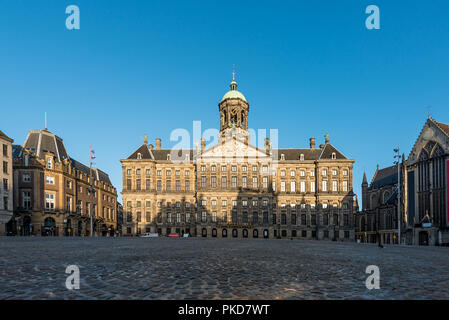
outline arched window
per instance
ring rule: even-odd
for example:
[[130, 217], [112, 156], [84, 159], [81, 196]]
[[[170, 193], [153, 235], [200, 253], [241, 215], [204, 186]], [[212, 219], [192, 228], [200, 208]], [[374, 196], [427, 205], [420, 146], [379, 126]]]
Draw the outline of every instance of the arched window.
[[235, 239], [238, 235], [238, 233], [237, 229], [233, 229], [232, 231], [232, 235]]
[[253, 231], [253, 238], [258, 238], [258, 231], [259, 230], [255, 229]]
[[137, 154], [137, 159], [140, 160], [142, 159], [142, 154], [140, 153]]
[[222, 232], [222, 237], [227, 237], [227, 229], [223, 229]]
[[263, 234], [264, 238], [269, 238], [269, 231], [266, 229], [264, 229]]
[[372, 209], [376, 208], [377, 204], [377, 195], [375, 194], [374, 193], [371, 197], [371, 209]]
[[383, 203], [386, 204], [386, 203], [390, 197], [390, 193], [389, 191], [385, 191], [383, 195]]
[[202, 230], [202, 237], [207, 237], [207, 230], [208, 229], [204, 228]]
[[217, 237], [217, 229], [213, 228], [215, 229], [212, 229], [212, 237]]
[[248, 237], [248, 230], [247, 229], [243, 229], [243, 237], [246, 238]]

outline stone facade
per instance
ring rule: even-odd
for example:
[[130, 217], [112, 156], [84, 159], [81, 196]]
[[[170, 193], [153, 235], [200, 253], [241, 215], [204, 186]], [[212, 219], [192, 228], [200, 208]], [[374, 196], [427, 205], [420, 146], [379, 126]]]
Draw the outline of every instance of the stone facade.
[[0, 174], [0, 193], [1, 197], [0, 202], [0, 235], [6, 235], [6, 225], [11, 219], [13, 215], [13, 176], [12, 153], [12, 146], [13, 140], [0, 131], [0, 144], [2, 149], [0, 155], [0, 163], [1, 167]]
[[[402, 158], [400, 174], [401, 206], [400, 215], [401, 243], [413, 245], [449, 245], [449, 190], [448, 186], [449, 174], [449, 125], [435, 121], [429, 116], [407, 159]], [[356, 238], [363, 242], [398, 243], [398, 196], [397, 187], [398, 179], [397, 165], [376, 171], [372, 181], [369, 187], [365, 176], [362, 184], [363, 202], [363, 210], [356, 215]]]
[[403, 214], [403, 225], [406, 243], [424, 245], [449, 245], [449, 190], [448, 186], [449, 174], [449, 125], [435, 121], [429, 116], [419, 136], [406, 161], [407, 169], [407, 174], [404, 178], [405, 183], [404, 190], [406, 205]]
[[57, 236], [83, 236], [90, 235], [90, 217], [91, 203], [93, 203], [93, 227], [94, 235], [114, 236], [116, 231], [117, 193], [107, 174], [98, 169], [92, 169], [75, 160], [68, 155], [62, 139], [45, 129], [46, 130], [30, 130], [23, 146], [14, 146], [14, 219], [9, 227], [12, 232], [18, 235]]
[[[397, 227], [398, 215], [398, 194], [397, 190], [398, 176], [398, 166], [394, 165], [383, 169], [377, 169], [369, 185], [365, 173], [362, 184], [362, 211], [358, 212], [355, 219], [356, 229], [356, 239], [363, 243], [398, 244], [398, 231]], [[403, 182], [403, 170], [404, 166], [400, 164], [399, 174], [401, 178], [401, 186]], [[403, 206], [403, 198], [400, 205]]]
[[324, 143], [316, 149], [315, 138], [310, 138], [310, 147], [303, 149], [272, 149], [270, 141], [265, 139], [265, 148], [258, 148], [250, 144], [248, 129], [249, 104], [238, 89], [234, 78], [230, 90], [219, 103], [220, 131], [216, 145], [206, 149], [205, 140], [201, 139], [201, 148], [186, 150], [162, 149], [160, 138], [156, 139], [156, 148], [146, 142], [126, 159], [121, 160], [123, 180], [123, 235], [138, 235], [148, 232], [156, 232], [163, 235], [188, 233], [192, 236], [217, 237], [268, 237], [354, 240], [353, 214], [354, 210], [354, 197], [352, 186], [352, 173], [354, 160], [348, 159], [331, 144], [327, 134]]

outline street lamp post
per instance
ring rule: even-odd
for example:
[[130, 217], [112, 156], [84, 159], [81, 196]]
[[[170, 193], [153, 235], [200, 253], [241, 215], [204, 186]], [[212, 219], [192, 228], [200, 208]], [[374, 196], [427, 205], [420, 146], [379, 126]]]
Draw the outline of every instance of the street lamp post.
[[397, 208], [398, 212], [397, 214], [398, 222], [397, 228], [398, 226], [398, 244], [401, 244], [401, 193], [400, 174], [400, 158], [401, 160], [399, 146], [393, 151], [397, 154], [393, 157], [397, 159], [396, 163], [398, 168], [397, 174], [398, 176], [397, 188], [398, 196], [398, 204]]

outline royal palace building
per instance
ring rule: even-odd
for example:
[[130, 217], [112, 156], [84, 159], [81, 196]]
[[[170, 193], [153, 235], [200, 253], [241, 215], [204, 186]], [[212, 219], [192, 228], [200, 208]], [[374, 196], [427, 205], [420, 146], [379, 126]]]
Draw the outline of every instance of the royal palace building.
[[86, 236], [91, 234], [91, 217], [90, 213], [92, 210], [92, 229], [94, 235], [114, 236], [117, 228], [116, 223], [117, 193], [107, 174], [98, 169], [87, 167], [69, 156], [62, 139], [44, 128], [44, 130], [30, 130], [23, 146], [13, 145], [14, 185], [14, 219], [8, 224], [9, 233], [20, 235], [55, 236]]
[[248, 126], [249, 104], [243, 94], [237, 90], [234, 75], [229, 90], [223, 97], [218, 106], [220, 126], [216, 144], [206, 149], [205, 139], [201, 139], [201, 146], [188, 150], [162, 148], [161, 139], [157, 138], [155, 148], [145, 139], [144, 143], [126, 159], [121, 160], [123, 179], [123, 235], [134, 235], [150, 232], [165, 235], [175, 233], [201, 237], [298, 238], [315, 239], [354, 240], [353, 214], [354, 210], [353, 178], [352, 174], [354, 160], [348, 159], [330, 143], [328, 134], [323, 144], [316, 148], [315, 138], [310, 138], [310, 147], [301, 149], [272, 149], [272, 142], [266, 137], [264, 147], [259, 148], [251, 144]]

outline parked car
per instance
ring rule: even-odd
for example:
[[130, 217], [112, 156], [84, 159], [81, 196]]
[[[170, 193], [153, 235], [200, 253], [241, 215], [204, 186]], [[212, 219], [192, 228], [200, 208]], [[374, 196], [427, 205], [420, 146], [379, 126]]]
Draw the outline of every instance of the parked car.
[[170, 232], [169, 237], [174, 237], [179, 238], [180, 236], [180, 234], [178, 233], [171, 233]]
[[158, 233], [143, 233], [145, 234], [141, 235], [141, 237], [148, 238], [154, 238], [159, 236]]

